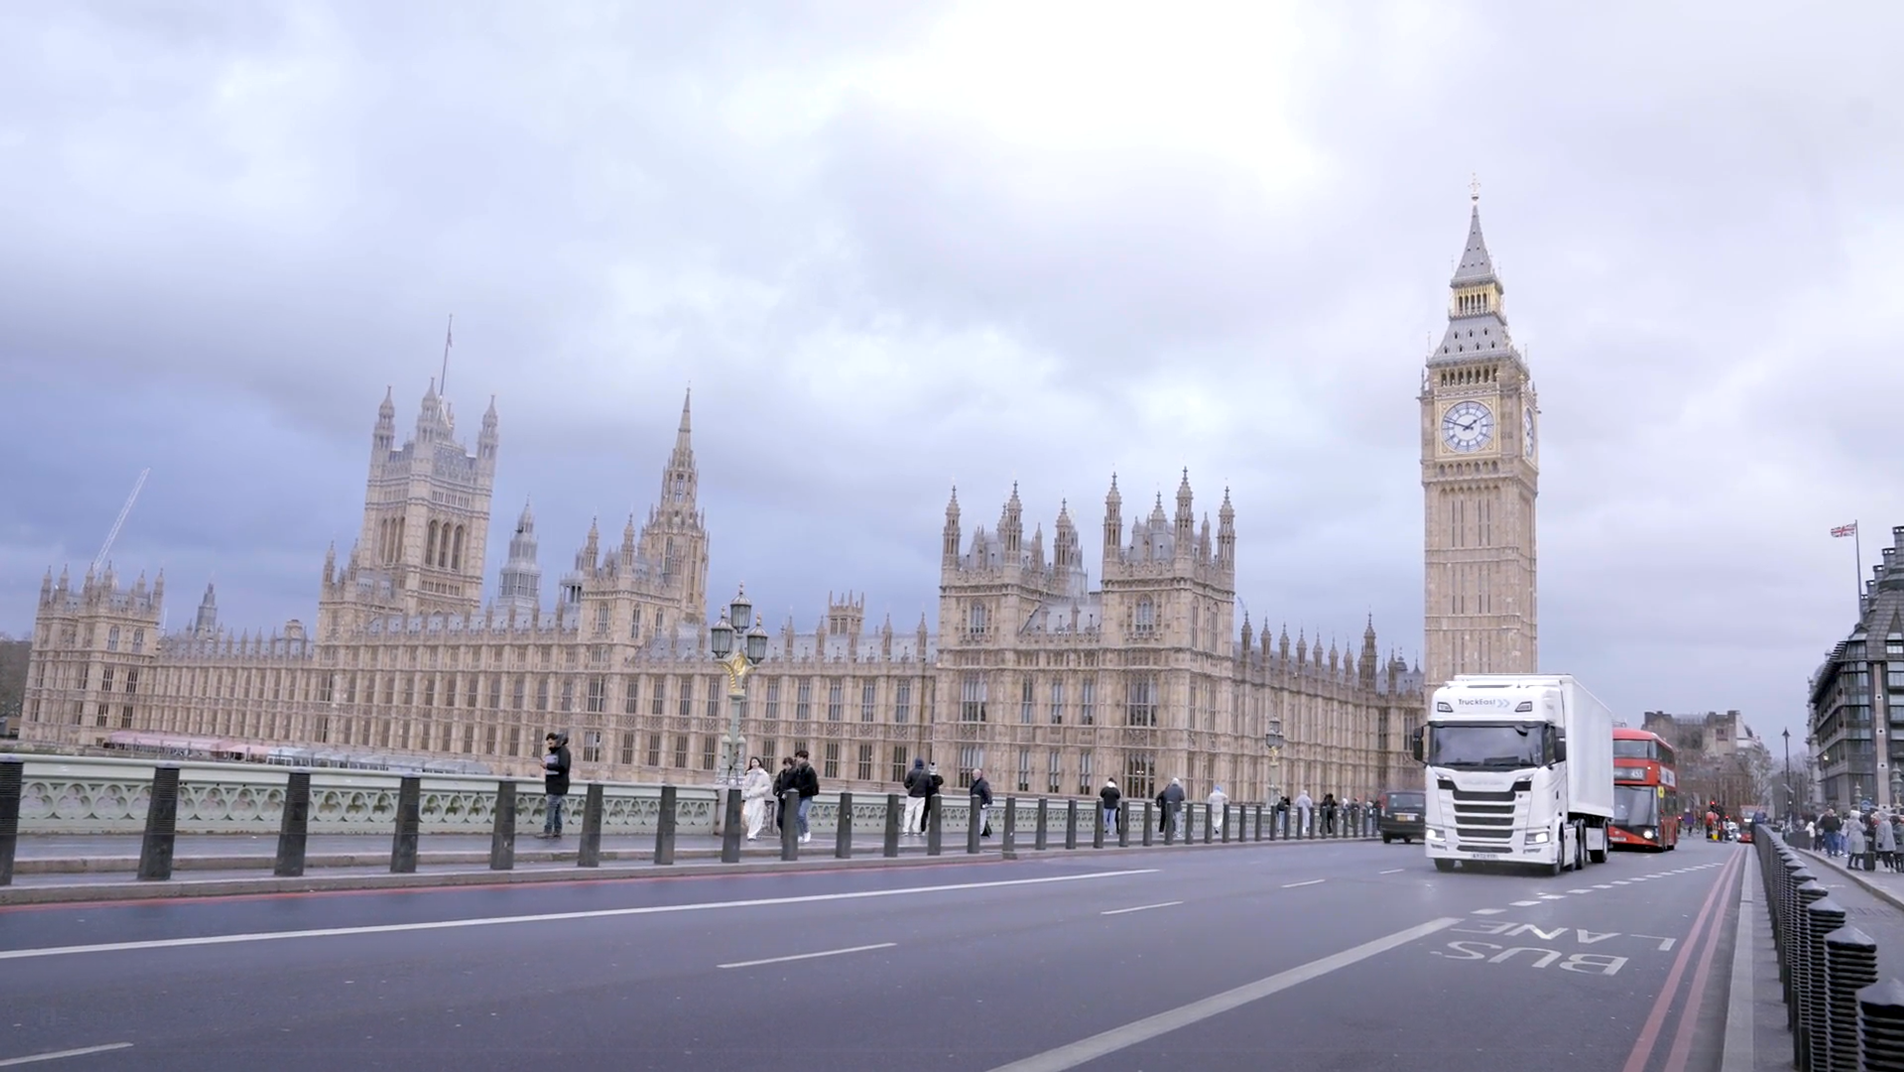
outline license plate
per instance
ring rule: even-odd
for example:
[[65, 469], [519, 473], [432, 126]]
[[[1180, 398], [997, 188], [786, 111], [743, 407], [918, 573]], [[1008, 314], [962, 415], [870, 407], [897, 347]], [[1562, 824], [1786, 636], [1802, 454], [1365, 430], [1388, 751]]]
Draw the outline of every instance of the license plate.
[[1403, 822], [1410, 822], [1417, 821], [1418, 816], [1414, 813], [1396, 813], [1396, 820]]

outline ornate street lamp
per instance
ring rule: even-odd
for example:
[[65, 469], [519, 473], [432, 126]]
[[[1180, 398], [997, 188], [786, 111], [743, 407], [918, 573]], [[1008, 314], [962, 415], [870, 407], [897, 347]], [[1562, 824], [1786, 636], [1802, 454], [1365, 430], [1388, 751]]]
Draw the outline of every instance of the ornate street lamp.
[[[722, 755], [719, 775], [720, 783], [737, 787], [741, 784], [745, 761], [745, 740], [741, 726], [746, 696], [746, 678], [766, 657], [769, 638], [744, 591], [743, 585], [730, 605], [710, 631], [712, 654], [726, 672], [729, 686], [730, 720], [728, 731], [722, 735]], [[751, 629], [746, 626], [751, 618], [753, 622]]]
[[1264, 735], [1266, 750], [1272, 766], [1272, 777], [1268, 795], [1269, 803], [1273, 806], [1280, 795], [1277, 791], [1280, 787], [1281, 768], [1280, 764], [1281, 754], [1286, 742], [1280, 718], [1273, 715], [1269, 720], [1268, 728]]

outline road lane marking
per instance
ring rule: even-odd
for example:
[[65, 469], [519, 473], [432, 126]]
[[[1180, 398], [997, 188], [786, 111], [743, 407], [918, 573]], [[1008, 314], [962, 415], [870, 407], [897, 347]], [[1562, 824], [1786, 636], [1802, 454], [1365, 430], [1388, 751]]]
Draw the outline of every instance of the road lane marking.
[[0, 1059], [0, 1067], [10, 1067], [130, 1048], [134, 1044], [129, 1042], [119, 1042], [11, 1058]]
[[1593, 888], [1597, 890], [1608, 890], [1614, 888], [1609, 884], [1595, 884]]
[[1538, 900], [1526, 900], [1522, 901], [1511, 902], [1512, 906], [1517, 907], [1527, 907], [1536, 906], [1542, 903]]
[[1506, 909], [1496, 908], [1484, 908], [1475, 910], [1470, 914], [1483, 915], [1494, 915], [1504, 913]]
[[1326, 881], [1325, 879], [1320, 878], [1316, 879], [1293, 883], [1285, 884], [1281, 887], [1285, 889], [1314, 885]]
[[1722, 888], [1726, 885], [1727, 872], [1722, 871], [1693, 922], [1663, 985], [1623, 1067], [1623, 1072], [1642, 1072], [1650, 1061], [1658, 1036], [1691, 954], [1697, 948], [1699, 938]]
[[1552, 901], [1564, 899], [1565, 895], [1545, 894], [1539, 895], [1539, 900], [1544, 901]]
[[1580, 888], [1567, 891], [1570, 894], [1586, 894], [1591, 892], [1591, 890], [1587, 888]]
[[846, 954], [894, 947], [896, 943], [886, 942], [833, 950], [739, 962], [719, 964], [717, 968], [726, 969], [741, 968], [842, 955]]
[[1385, 875], [1399, 873], [1406, 869], [1400, 868], [1381, 871], [1379, 874]]
[[[1698, 966], [1693, 974], [1686, 1001], [1679, 1014], [1679, 1019], [1667, 1061], [1663, 1068], [1665, 1072], [1685, 1072], [1690, 1055], [1693, 1032], [1696, 1027], [1716, 949], [1720, 942], [1725, 905], [1722, 898], [1718, 906], [1719, 911], [1708, 928]], [[1726, 875], [1722, 874], [1720, 881], [1721, 888], [1726, 884]]]
[[0, 950], [0, 961], [92, 953], [235, 944], [289, 939], [349, 936], [592, 919], [853, 900], [1058, 883], [1158, 873], [1159, 868], [1095, 872], [1072, 875], [767, 898], [481, 918], [163, 939], [71, 946]]
[[1114, 915], [1142, 911], [1151, 909], [1181, 905], [1184, 901], [1174, 901], [1103, 911], [1100, 915]]
[[1070, 1044], [994, 1068], [990, 1072], [1061, 1072], [1245, 1005], [1428, 936], [1462, 921], [1453, 917], [1439, 919], [1395, 933], [1242, 986], [1095, 1035]]

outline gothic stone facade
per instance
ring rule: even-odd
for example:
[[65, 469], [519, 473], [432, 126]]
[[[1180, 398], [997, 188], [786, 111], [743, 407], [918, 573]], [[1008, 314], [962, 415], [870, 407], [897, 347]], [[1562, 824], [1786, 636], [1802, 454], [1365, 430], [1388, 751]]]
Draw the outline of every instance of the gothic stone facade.
[[1494, 269], [1481, 230], [1477, 202], [1473, 207], [1466, 246], [1450, 285], [1449, 325], [1439, 346], [1430, 353], [1422, 378], [1420, 439], [1425, 523], [1425, 687], [1431, 691], [1458, 673], [1532, 673], [1538, 670], [1536, 516], [1538, 485], [1538, 404], [1527, 363], [1510, 337], [1504, 311], [1504, 287]]
[[[399, 448], [388, 396], [375, 423], [360, 537], [343, 563], [326, 554], [314, 630], [294, 621], [270, 636], [222, 630], [210, 587], [189, 630], [160, 635], [164, 582], [123, 584], [111, 572], [42, 582], [22, 736], [73, 747], [154, 735], [217, 740], [238, 751], [291, 745], [340, 756], [471, 762], [492, 771], [532, 776], [544, 728], [571, 728], [584, 777], [688, 783], [711, 780], [729, 711], [725, 680], [707, 652], [707, 543], [686, 405], [655, 508], [606, 549], [595, 526], [549, 599], [543, 592], [532, 512], [521, 512], [493, 599], [483, 603], [481, 570], [499, 438], [493, 402], [472, 453], [457, 441], [453, 418], [433, 388], [424, 397], [414, 434]], [[1176, 775], [1198, 796], [1220, 783], [1237, 800], [1262, 800], [1274, 791], [1363, 796], [1418, 778], [1403, 745], [1421, 704], [1419, 673], [1379, 653], [1371, 623], [1357, 655], [1320, 642], [1235, 629], [1235, 515], [1226, 493], [1216, 531], [1196, 522], [1187, 472], [1168, 517], [1161, 500], [1126, 533], [1115, 479], [1105, 506], [1101, 585], [1091, 588], [1069, 508], [1061, 509], [1049, 554], [1040, 528], [1028, 541], [1015, 488], [995, 528], [962, 535], [956, 492], [946, 514], [937, 628], [866, 630], [863, 598], [837, 597], [811, 632], [784, 623], [750, 684], [743, 716], [748, 752], [774, 758], [808, 747], [830, 787], [889, 791], [915, 755], [934, 759], [961, 783], [981, 764], [1001, 791], [1090, 795], [1108, 775], [1145, 796]], [[1289, 744], [1273, 765], [1263, 735], [1277, 718]]]

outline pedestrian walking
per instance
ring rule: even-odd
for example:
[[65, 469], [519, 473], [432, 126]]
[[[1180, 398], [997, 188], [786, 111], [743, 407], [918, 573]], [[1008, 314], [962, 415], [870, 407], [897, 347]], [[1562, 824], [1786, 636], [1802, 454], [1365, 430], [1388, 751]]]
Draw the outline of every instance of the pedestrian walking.
[[915, 758], [902, 783], [907, 793], [904, 816], [904, 831], [909, 837], [924, 834], [925, 807], [932, 792], [932, 781], [923, 758]]
[[560, 839], [562, 835], [564, 802], [570, 786], [571, 762], [567, 731], [551, 731], [545, 737], [545, 753], [542, 763], [545, 779], [545, 822], [543, 831], [536, 836], [542, 839]]
[[972, 814], [968, 819], [981, 831], [981, 837], [989, 837], [991, 833], [989, 826], [989, 808], [994, 798], [988, 782], [985, 778], [982, 769], [974, 768], [972, 772], [973, 779], [970, 788]]
[[791, 789], [794, 761], [792, 757], [783, 757], [780, 770], [775, 777], [773, 785], [773, 798], [775, 805], [775, 831], [783, 830], [787, 819], [784, 803], [786, 793]]
[[797, 816], [800, 843], [810, 842], [809, 813], [811, 801], [820, 791], [817, 773], [811, 765], [807, 749], [796, 750], [789, 788], [798, 793]]
[[1105, 828], [1109, 831], [1116, 832], [1122, 794], [1114, 778], [1107, 778], [1104, 785], [1099, 791], [1100, 805], [1103, 812]]
[[1225, 809], [1229, 799], [1223, 788], [1219, 785], [1214, 787], [1207, 800], [1210, 811], [1210, 830], [1213, 835], [1221, 836], [1225, 814]]
[[767, 799], [772, 787], [772, 782], [765, 768], [761, 757], [756, 756], [750, 759], [741, 787], [744, 820], [747, 832], [746, 839], [756, 840], [765, 819]]

